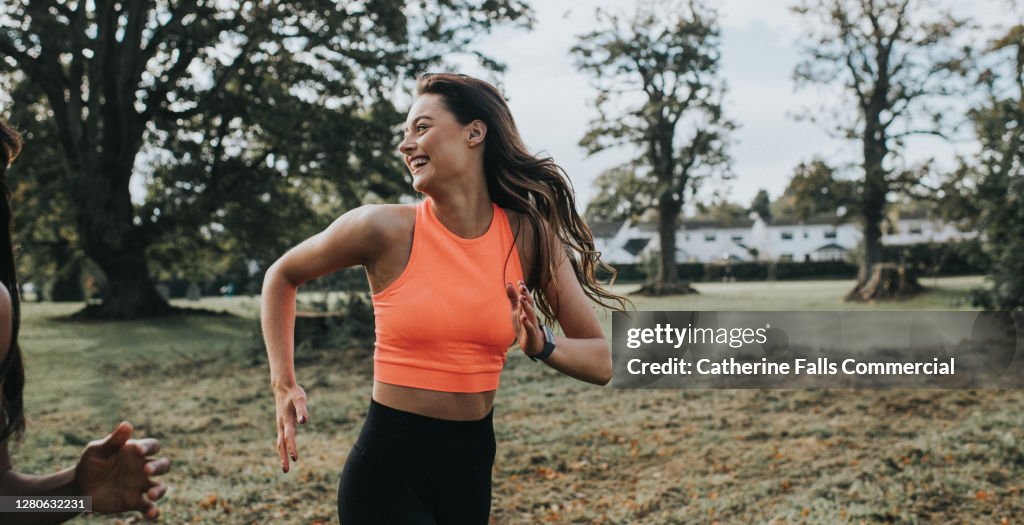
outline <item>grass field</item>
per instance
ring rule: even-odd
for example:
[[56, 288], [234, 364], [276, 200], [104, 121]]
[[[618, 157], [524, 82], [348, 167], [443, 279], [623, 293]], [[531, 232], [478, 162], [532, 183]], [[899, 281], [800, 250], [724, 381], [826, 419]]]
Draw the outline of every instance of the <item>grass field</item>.
[[[518, 350], [511, 352], [494, 409], [498, 446], [494, 475], [493, 524], [572, 523], [637, 524], [712, 523], [1022, 523], [1024, 513], [1024, 394], [1020, 391], [905, 391], [785, 390], [631, 391], [585, 385], [527, 360]], [[107, 433], [121, 418], [131, 420], [141, 434], [159, 438], [175, 465], [165, 478], [171, 489], [161, 504], [165, 523], [336, 523], [335, 501], [338, 477], [369, 402], [373, 366], [368, 348], [315, 349], [297, 355], [298, 378], [309, 394], [311, 421], [299, 433], [300, 463], [287, 475], [280, 473], [274, 448], [274, 414], [264, 350], [258, 337], [257, 300], [250, 298], [210, 298], [198, 306], [231, 311], [233, 316], [183, 316], [155, 321], [92, 324], [62, 321], [77, 305], [26, 303], [21, 340], [27, 363], [26, 410], [30, 420], [26, 439], [13, 451], [17, 469], [40, 474], [74, 462], [86, 442]], [[718, 310], [967, 309], [962, 296], [981, 278], [927, 280], [931, 292], [908, 302], [850, 306], [839, 299], [852, 283], [838, 281], [698, 284], [701, 295], [667, 299], [634, 299], [639, 310]], [[134, 517], [85, 517], [84, 523], [136, 522]], [[610, 336], [610, 316], [602, 319]]]

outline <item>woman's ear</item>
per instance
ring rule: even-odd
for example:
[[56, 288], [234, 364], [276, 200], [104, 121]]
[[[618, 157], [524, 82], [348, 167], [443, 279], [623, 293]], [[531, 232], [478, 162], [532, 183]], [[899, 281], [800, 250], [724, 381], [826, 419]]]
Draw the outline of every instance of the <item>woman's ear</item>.
[[487, 131], [487, 126], [482, 120], [475, 120], [467, 126], [469, 132], [468, 137], [468, 144], [470, 148], [483, 144]]

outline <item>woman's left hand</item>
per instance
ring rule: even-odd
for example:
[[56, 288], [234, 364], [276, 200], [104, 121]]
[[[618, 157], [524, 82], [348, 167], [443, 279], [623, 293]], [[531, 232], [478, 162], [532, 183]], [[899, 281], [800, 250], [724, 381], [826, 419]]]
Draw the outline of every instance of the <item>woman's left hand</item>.
[[106, 438], [88, 444], [75, 470], [75, 483], [81, 496], [92, 496], [93, 511], [104, 513], [116, 513], [134, 510], [141, 512], [147, 519], [154, 519], [160, 514], [155, 502], [165, 494], [166, 487], [152, 478], [165, 473], [170, 469], [169, 459], [151, 457], [161, 449], [157, 439], [129, 439], [133, 429], [129, 423], [123, 422]]
[[506, 283], [506, 292], [512, 308], [512, 321], [515, 334], [521, 348], [527, 356], [532, 356], [542, 352], [544, 343], [544, 336], [536, 315], [532, 296], [524, 283], [521, 279], [515, 287], [512, 283]]

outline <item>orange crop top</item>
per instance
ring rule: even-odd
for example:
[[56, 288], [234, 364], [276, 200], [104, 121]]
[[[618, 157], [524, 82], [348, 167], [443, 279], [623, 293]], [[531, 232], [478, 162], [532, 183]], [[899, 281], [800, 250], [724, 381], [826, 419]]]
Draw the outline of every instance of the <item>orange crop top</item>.
[[399, 277], [382, 291], [372, 296], [375, 320], [374, 379], [384, 383], [439, 391], [469, 393], [496, 390], [506, 358], [506, 353], [515, 340], [511, 317], [512, 311], [505, 289], [505, 283], [523, 279], [519, 256], [505, 210], [493, 203], [493, 217], [486, 233], [478, 238], [464, 240], [446, 229], [432, 212], [432, 201], [429, 197], [417, 205], [411, 252], [407, 265]]

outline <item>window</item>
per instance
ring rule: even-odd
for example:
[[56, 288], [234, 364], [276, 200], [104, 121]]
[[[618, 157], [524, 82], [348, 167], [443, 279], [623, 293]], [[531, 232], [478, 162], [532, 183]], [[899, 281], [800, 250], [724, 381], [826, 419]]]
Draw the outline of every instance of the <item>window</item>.
[[783, 253], [785, 254], [780, 254], [779, 259], [779, 261], [784, 262], [792, 262], [793, 260], [793, 254], [791, 253]]
[[922, 227], [920, 226], [914, 226], [909, 229], [909, 233], [911, 234], [915, 234], [919, 235], [922, 234]]
[[833, 231], [825, 231], [824, 234], [824, 238], [827, 239], [836, 239], [837, 235], [837, 233], [834, 229]]
[[732, 235], [731, 238], [731, 240], [736, 242], [740, 242], [743, 240], [743, 236], [741, 235]]
[[716, 235], [712, 233], [710, 233], [704, 235], [704, 240], [707, 242], [712, 242], [716, 240]]
[[809, 232], [805, 231], [804, 233], [803, 231], [803, 237], [804, 239], [808, 239], [809, 237]]
[[685, 234], [684, 237], [685, 241], [689, 242], [691, 239], [689, 234]]
[[781, 239], [784, 240], [792, 240], [793, 238], [793, 233], [791, 232], [782, 232], [781, 235]]

